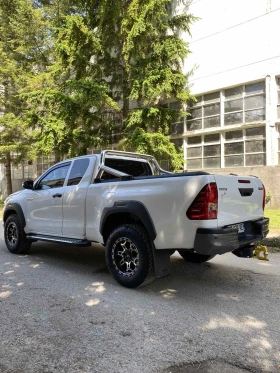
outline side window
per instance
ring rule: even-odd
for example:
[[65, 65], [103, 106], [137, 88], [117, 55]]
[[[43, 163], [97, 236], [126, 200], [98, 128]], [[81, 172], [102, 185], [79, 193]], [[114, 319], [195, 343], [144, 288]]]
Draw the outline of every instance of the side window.
[[[152, 173], [150, 165], [146, 162], [137, 161], [122, 159], [111, 159], [107, 158], [109, 159], [105, 159], [105, 165], [116, 170], [126, 173], [135, 177], [140, 176], [147, 176], [152, 175]], [[105, 177], [103, 178], [101, 179], [105, 179]]]
[[79, 183], [82, 179], [89, 165], [89, 159], [87, 158], [83, 158], [85, 159], [81, 159], [75, 160], [71, 169], [69, 177], [67, 184], [67, 186], [71, 186], [79, 184]]
[[46, 189], [62, 187], [64, 183], [66, 176], [70, 166], [70, 164], [67, 164], [60, 167], [58, 167], [51, 171], [41, 180], [39, 184], [38, 189]]

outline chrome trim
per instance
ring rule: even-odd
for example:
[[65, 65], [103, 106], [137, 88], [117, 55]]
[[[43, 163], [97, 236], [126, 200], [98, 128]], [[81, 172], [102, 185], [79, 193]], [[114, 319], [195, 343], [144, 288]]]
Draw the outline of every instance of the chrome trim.
[[102, 163], [99, 167], [96, 178], [100, 178], [102, 176], [103, 172], [106, 172], [111, 174], [117, 177], [128, 176], [130, 176], [127, 174], [122, 172], [106, 166], [103, 164]]

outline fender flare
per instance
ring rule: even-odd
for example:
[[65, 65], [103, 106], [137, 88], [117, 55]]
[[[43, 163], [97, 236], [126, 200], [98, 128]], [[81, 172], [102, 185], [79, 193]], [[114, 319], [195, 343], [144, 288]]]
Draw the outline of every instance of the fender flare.
[[145, 205], [141, 202], [132, 200], [133, 201], [116, 201], [112, 207], [108, 207], [104, 208], [101, 218], [100, 223], [100, 232], [103, 237], [106, 221], [108, 217], [114, 214], [123, 213], [130, 213], [138, 217], [146, 229], [148, 233], [149, 237], [151, 241], [155, 271], [156, 278], [164, 277], [169, 275], [171, 271], [170, 254], [170, 250], [156, 250], [153, 240], [154, 241], [157, 235], [152, 219]]
[[21, 206], [19, 205], [21, 204], [11, 202], [6, 205], [3, 217], [3, 221], [4, 223], [7, 219], [9, 215], [11, 215], [10, 211], [15, 211], [15, 212], [18, 216], [22, 224], [23, 229], [26, 225], [26, 220]]
[[143, 203], [138, 201], [131, 200], [129, 201], [117, 201], [110, 207], [105, 207], [102, 213], [100, 224], [100, 232], [103, 237], [105, 224], [108, 217], [114, 214], [123, 213], [130, 213], [138, 217], [145, 227], [150, 237], [151, 241], [154, 241], [157, 235], [152, 219], [147, 209]]

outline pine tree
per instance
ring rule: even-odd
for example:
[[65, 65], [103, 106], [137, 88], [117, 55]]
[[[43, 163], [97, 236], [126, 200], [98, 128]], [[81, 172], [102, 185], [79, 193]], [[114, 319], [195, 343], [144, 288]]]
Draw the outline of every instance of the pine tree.
[[[9, 122], [8, 130], [13, 122], [23, 125], [22, 137], [26, 140], [26, 125], [33, 130], [30, 142], [36, 140], [36, 144], [33, 148], [40, 152], [48, 153], [54, 151], [58, 160], [65, 155], [77, 155], [86, 153], [88, 148], [108, 144], [114, 127], [115, 117], [121, 120], [120, 132], [126, 131], [126, 139], [120, 144], [124, 149], [132, 146], [136, 149], [160, 148], [156, 155], [169, 158], [175, 169], [179, 168], [178, 158], [182, 159], [181, 154], [169, 143], [170, 123], [183, 114], [178, 110], [170, 110], [164, 103], [169, 99], [175, 99], [184, 104], [190, 96], [186, 88], [187, 78], [182, 72], [182, 62], [189, 52], [188, 46], [179, 35], [182, 31], [189, 32], [189, 27], [195, 18], [187, 14], [174, 15], [171, 0], [58, 0], [0, 0], [0, 51], [2, 63], [0, 69], [0, 85], [4, 89], [1, 97], [4, 116]], [[138, 103], [138, 108], [131, 109], [130, 105], [133, 100]], [[11, 157], [7, 157], [10, 168]], [[155, 131], [155, 136], [149, 133]]]
[[19, 161], [30, 157], [30, 152], [28, 146], [33, 139], [33, 134], [27, 129], [27, 123], [24, 113], [26, 106], [25, 102], [18, 96], [25, 85], [27, 80], [34, 74], [35, 69], [39, 69], [45, 58], [44, 50], [42, 46], [42, 41], [46, 36], [42, 30], [42, 20], [41, 13], [33, 8], [30, 1], [20, 0], [12, 0], [8, 2], [4, 0], [0, 0], [0, 56], [1, 60], [0, 71], [0, 83], [1, 91], [0, 95], [2, 116], [1, 119], [0, 142], [0, 152], [1, 162], [5, 164], [7, 183], [7, 194], [12, 193], [11, 170], [11, 164], [17, 165]]
[[36, 126], [40, 131], [38, 135], [38, 150], [47, 153], [54, 151], [57, 159], [66, 154], [70, 156], [85, 154], [88, 148], [98, 146], [109, 129], [109, 124], [103, 120], [103, 113], [106, 109], [118, 111], [118, 106], [109, 95], [106, 82], [96, 78], [98, 72], [92, 58], [99, 53], [100, 47], [99, 40], [94, 31], [87, 23], [85, 15], [70, 4], [62, 1], [57, 1], [50, 5], [38, 4], [43, 7], [52, 21], [50, 32], [52, 39], [52, 51], [49, 65], [45, 65], [45, 70], [32, 80], [27, 90], [26, 98], [31, 106], [30, 112]]
[[[182, 73], [182, 65], [189, 52], [188, 45], [181, 37], [182, 32], [190, 33], [190, 26], [195, 19], [191, 14], [184, 14], [176, 15], [173, 11], [173, 0], [85, 0], [78, 5], [84, 13], [89, 26], [96, 31], [100, 44], [100, 48], [95, 55], [95, 69], [102, 72], [95, 77], [107, 82], [111, 97], [120, 105], [124, 127], [127, 133], [127, 141], [122, 142], [121, 147], [125, 147], [135, 143], [135, 139], [142, 139], [142, 136], [133, 136], [133, 130], [143, 128], [149, 137], [150, 130], [157, 132], [164, 142], [164, 136], [170, 134], [171, 124], [185, 114], [182, 111], [168, 108], [165, 104], [166, 100], [171, 99], [181, 102], [182, 107], [190, 97], [187, 87], [187, 76]], [[136, 101], [139, 108], [131, 109], [130, 104], [132, 100]], [[183, 153], [179, 150], [179, 155]]]
[[[127, 120], [127, 129], [142, 128], [147, 131], [151, 129], [162, 136], [170, 134], [171, 130], [171, 123], [178, 120], [184, 113], [177, 109], [169, 109], [165, 103], [169, 99], [179, 101], [182, 107], [192, 97], [187, 89], [187, 76], [183, 74], [182, 67], [184, 60], [189, 54], [188, 44], [181, 37], [182, 32], [190, 33], [190, 26], [196, 18], [189, 14], [182, 14], [176, 15], [173, 11], [173, 2], [169, 0], [132, 0], [122, 26], [122, 32], [126, 38], [126, 43], [123, 51], [131, 85], [130, 97], [138, 101], [140, 108], [132, 111]], [[152, 141], [153, 135], [146, 134], [150, 136]], [[133, 134], [128, 136], [133, 138]]]
[[152, 155], [159, 161], [163, 160], [168, 161], [171, 167], [175, 172], [181, 170], [183, 166], [183, 162], [182, 151], [176, 149], [175, 145], [170, 141], [170, 137], [157, 132], [153, 133], [148, 133], [142, 128], [137, 128], [125, 139], [120, 142], [119, 147], [120, 150], [133, 150], [140, 153]]
[[26, 159], [30, 160], [35, 158], [36, 154], [33, 150], [32, 146], [33, 140], [32, 132], [30, 131], [28, 123], [24, 121], [24, 118], [15, 115], [11, 113], [2, 115], [0, 118], [0, 125], [1, 129], [0, 144], [0, 162], [5, 164], [5, 175], [7, 183], [7, 193], [8, 195], [12, 193], [11, 166], [12, 165], [16, 166]]

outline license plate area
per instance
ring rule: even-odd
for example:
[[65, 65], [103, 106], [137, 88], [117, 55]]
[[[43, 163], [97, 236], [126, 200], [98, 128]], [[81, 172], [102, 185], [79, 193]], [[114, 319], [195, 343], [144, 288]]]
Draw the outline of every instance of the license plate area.
[[236, 229], [237, 229], [239, 234], [242, 233], [246, 232], [245, 231], [245, 227], [244, 223], [237, 223], [239, 224], [235, 224], [227, 226], [227, 228]]

